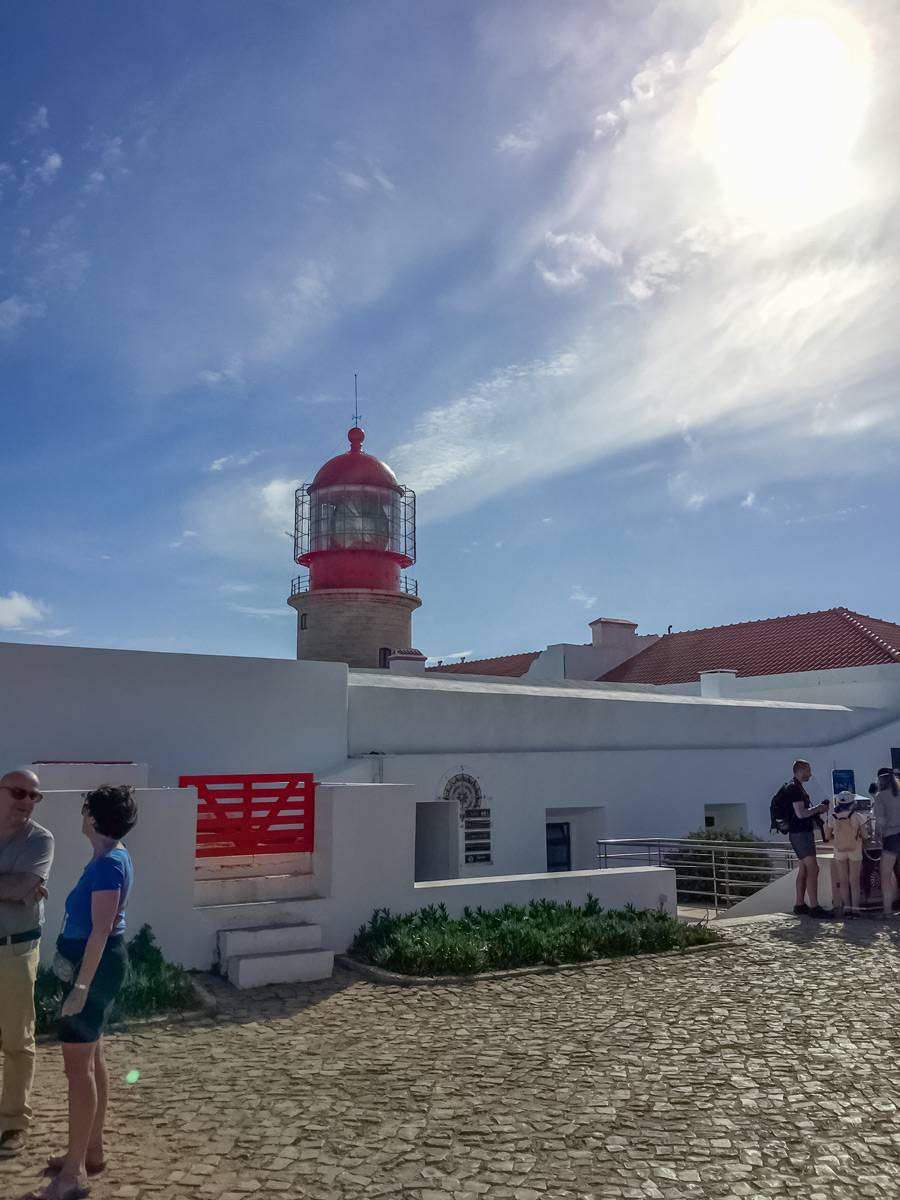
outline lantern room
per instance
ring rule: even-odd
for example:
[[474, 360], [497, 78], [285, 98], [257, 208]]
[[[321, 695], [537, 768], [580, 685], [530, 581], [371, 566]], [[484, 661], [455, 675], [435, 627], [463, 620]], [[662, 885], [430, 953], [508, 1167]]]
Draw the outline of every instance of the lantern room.
[[310, 568], [309, 589], [359, 587], [396, 592], [401, 590], [400, 571], [415, 562], [415, 493], [400, 485], [390, 467], [361, 449], [366, 434], [356, 426], [348, 432], [351, 450], [330, 460], [317, 473], [311, 484], [297, 489], [295, 509], [295, 561]]
[[348, 432], [350, 450], [324, 463], [310, 484], [298, 488], [295, 498], [294, 559], [310, 573], [295, 580], [290, 603], [298, 612], [298, 658], [346, 661], [352, 666], [386, 666], [392, 650], [411, 645], [411, 613], [419, 604], [416, 582], [400, 574], [415, 561], [415, 493], [399, 483], [388, 465], [361, 449], [366, 434], [356, 426]]

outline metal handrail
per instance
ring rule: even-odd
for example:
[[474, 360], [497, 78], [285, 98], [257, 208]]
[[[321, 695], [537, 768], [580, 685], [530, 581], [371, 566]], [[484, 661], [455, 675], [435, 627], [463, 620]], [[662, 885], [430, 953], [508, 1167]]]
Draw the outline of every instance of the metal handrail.
[[[291, 589], [291, 596], [295, 596], [309, 591], [309, 571], [299, 575], [292, 580]], [[418, 596], [418, 587], [417, 580], [405, 575], [400, 577], [399, 592], [403, 594]]]
[[597, 841], [600, 868], [645, 864], [674, 868], [676, 875], [676, 888], [681, 897], [699, 898], [717, 911], [721, 908], [727, 909], [792, 870], [797, 864], [791, 845], [781, 842], [703, 841], [688, 838], [654, 839], [607, 839]]

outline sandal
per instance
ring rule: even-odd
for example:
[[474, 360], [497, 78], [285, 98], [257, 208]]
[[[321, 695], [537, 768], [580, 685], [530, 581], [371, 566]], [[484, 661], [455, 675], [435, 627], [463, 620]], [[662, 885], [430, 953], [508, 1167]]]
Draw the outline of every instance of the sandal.
[[[57, 1174], [62, 1170], [65, 1160], [66, 1155], [49, 1156], [43, 1175], [52, 1176]], [[95, 1176], [105, 1171], [107, 1164], [105, 1159], [97, 1162], [86, 1161], [85, 1166], [87, 1176]]]

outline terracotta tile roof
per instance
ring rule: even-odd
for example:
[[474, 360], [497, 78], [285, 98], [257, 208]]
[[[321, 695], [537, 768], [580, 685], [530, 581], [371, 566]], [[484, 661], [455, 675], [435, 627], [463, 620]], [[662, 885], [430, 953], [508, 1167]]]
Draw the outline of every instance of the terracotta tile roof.
[[771, 675], [900, 662], [900, 625], [863, 616], [840, 607], [823, 611], [668, 634], [600, 677], [601, 681], [657, 684], [661, 685], [698, 681], [700, 672], [719, 669], [734, 669], [739, 677]]
[[426, 667], [426, 672], [509, 677], [521, 677], [526, 673], [531, 665], [538, 657], [540, 652], [536, 651], [484, 659], [466, 661]]

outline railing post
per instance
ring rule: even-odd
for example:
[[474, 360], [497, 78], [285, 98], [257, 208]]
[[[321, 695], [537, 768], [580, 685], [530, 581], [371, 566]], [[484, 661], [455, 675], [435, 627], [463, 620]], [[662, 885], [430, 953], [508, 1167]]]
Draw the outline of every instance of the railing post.
[[715, 846], [713, 846], [713, 908], [717, 918], [719, 915], [719, 876], [715, 868]]

